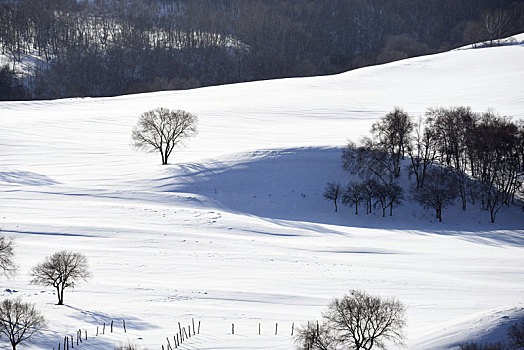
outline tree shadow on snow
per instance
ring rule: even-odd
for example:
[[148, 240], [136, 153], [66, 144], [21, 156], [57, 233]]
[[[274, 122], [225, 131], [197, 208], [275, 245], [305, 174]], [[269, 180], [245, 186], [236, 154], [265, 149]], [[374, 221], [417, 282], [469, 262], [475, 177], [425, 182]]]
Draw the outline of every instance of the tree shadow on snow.
[[[518, 208], [508, 208], [500, 213], [495, 224], [489, 224], [489, 213], [474, 207], [463, 213], [458, 206], [446, 209], [443, 214], [444, 222], [439, 224], [433, 217], [432, 212], [426, 211], [413, 201], [407, 200], [393, 212], [393, 216], [383, 218], [379, 210], [367, 216], [362, 207], [358, 216], [354, 214], [354, 208], [346, 207], [339, 203], [339, 211], [335, 214], [333, 203], [324, 199], [323, 194], [327, 182], [338, 181], [343, 185], [358, 179], [342, 168], [341, 148], [330, 148], [313, 147], [267, 150], [242, 154], [229, 161], [210, 161], [198, 163], [186, 163], [169, 169], [169, 175], [159, 180], [158, 188], [164, 191], [192, 193], [204, 196], [210, 200], [208, 204], [231, 211], [260, 217], [278, 224], [290, 227], [328, 233], [344, 233], [333, 227], [329, 228], [318, 224], [326, 224], [376, 229], [414, 231], [418, 234], [440, 234], [461, 236], [465, 239], [485, 244], [501, 244], [524, 245], [524, 217]], [[409, 188], [409, 179], [405, 176], [404, 189]]]
[[105, 322], [106, 327], [106, 333], [110, 331], [109, 328], [112, 320], [114, 322], [114, 329], [123, 332], [123, 319], [125, 322], [127, 331], [134, 330], [146, 330], [156, 328], [156, 326], [139, 318], [130, 315], [122, 314], [111, 314], [95, 311], [86, 310], [66, 305], [64, 306], [75, 312], [69, 315], [70, 318], [76, 319], [84, 323], [92, 324], [95, 327], [100, 326], [100, 333]]
[[[58, 349], [58, 343], [64, 344], [64, 336], [74, 337], [74, 347], [80, 349], [114, 349], [115, 345], [126, 343], [128, 339], [134, 341], [140, 339], [140, 332], [156, 328], [156, 326], [133, 316], [122, 314], [109, 314], [97, 311], [85, 310], [71, 306], [63, 305], [72, 311], [68, 316], [67, 324], [69, 325], [65, 331], [59, 331], [48, 328], [39, 333], [32, 341], [26, 344], [32, 348], [47, 349]], [[76, 333], [78, 329], [82, 330], [83, 341], [77, 346], [77, 337]], [[123, 325], [123, 319], [126, 323], [126, 332], [124, 332]], [[88, 333], [88, 337], [87, 342], [85, 339], [85, 329]], [[113, 327], [113, 331], [111, 334], [111, 321], [114, 321]], [[105, 331], [104, 333], [103, 326], [105, 322]]]
[[60, 183], [44, 175], [27, 171], [12, 171], [10, 172], [0, 172], [0, 182], [5, 182], [5, 183], [25, 185], [35, 186], [39, 186], [54, 185]]

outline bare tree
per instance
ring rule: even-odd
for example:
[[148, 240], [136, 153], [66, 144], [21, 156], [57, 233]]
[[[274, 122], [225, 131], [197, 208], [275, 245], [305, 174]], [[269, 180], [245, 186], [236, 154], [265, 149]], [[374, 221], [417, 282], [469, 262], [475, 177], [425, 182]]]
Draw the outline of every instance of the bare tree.
[[373, 199], [375, 200], [374, 205], [375, 207], [380, 206], [382, 212], [382, 216], [385, 217], [387, 208], [390, 208], [390, 216], [392, 216], [393, 207], [400, 204], [404, 198], [403, 191], [399, 185], [395, 183], [391, 183], [386, 185], [379, 183], [375, 183], [373, 190]]
[[405, 307], [401, 302], [395, 299], [383, 299], [377, 296], [372, 296], [362, 291], [352, 290], [349, 294], [339, 299], [335, 298], [330, 304], [327, 311], [324, 315], [327, 326], [336, 333], [337, 342], [343, 344], [356, 350], [363, 349], [367, 350], [371, 349], [375, 346], [379, 348], [385, 349], [385, 343], [390, 342], [398, 344], [402, 344], [403, 337], [402, 330], [406, 323], [405, 318]]
[[422, 118], [420, 118], [414, 128], [415, 134], [407, 148], [407, 152], [411, 160], [410, 173], [411, 174], [415, 175], [417, 188], [423, 187], [427, 169], [435, 160], [437, 155], [436, 142], [436, 134], [432, 129], [424, 125]]
[[335, 212], [337, 212], [338, 208], [337, 203], [342, 194], [342, 189], [340, 183], [334, 182], [328, 182], [325, 189], [323, 195], [325, 199], [330, 200], [334, 202]]
[[298, 349], [303, 350], [309, 349], [316, 350], [340, 349], [369, 350], [375, 348], [385, 349], [388, 343], [403, 345], [403, 335], [402, 331], [406, 323], [405, 316], [405, 307], [401, 302], [395, 299], [384, 299], [377, 296], [373, 296], [361, 291], [354, 290], [340, 299], [336, 298], [329, 304], [327, 311], [323, 315], [323, 322], [317, 326], [310, 324], [306, 327], [301, 328], [297, 334], [295, 339]]
[[413, 198], [423, 206], [426, 208], [431, 208], [435, 210], [436, 217], [441, 223], [442, 219], [442, 210], [453, 204], [458, 195], [458, 180], [456, 174], [449, 170], [438, 167], [434, 167], [427, 171], [425, 184], [423, 188], [414, 189], [413, 194]]
[[83, 254], [69, 251], [59, 251], [46, 258], [44, 262], [33, 267], [31, 274], [33, 278], [30, 283], [34, 284], [47, 286], [51, 286], [56, 289], [58, 298], [58, 305], [63, 305], [64, 295], [64, 289], [69, 287], [74, 288], [80, 280], [86, 280], [92, 276], [88, 269], [87, 259]]
[[393, 164], [393, 175], [397, 178], [400, 174], [400, 161], [404, 158], [405, 152], [409, 142], [409, 137], [414, 127], [414, 125], [409, 114], [397, 107], [377, 122], [373, 124], [371, 131], [380, 146], [382, 151], [391, 155]]
[[386, 190], [388, 205], [390, 209], [390, 211], [389, 215], [392, 216], [394, 207], [400, 205], [404, 199], [404, 194], [403, 190], [401, 186], [395, 183], [393, 183], [388, 186]]
[[379, 207], [382, 211], [382, 217], [385, 217], [386, 210], [389, 205], [388, 202], [388, 186], [380, 183], [376, 183], [374, 188], [373, 190], [374, 208]]
[[366, 214], [371, 214], [372, 212], [373, 200], [375, 197], [375, 192], [378, 185], [378, 183], [375, 179], [371, 178], [363, 182], [362, 187], [362, 191], [363, 199], [365, 200], [366, 204]]
[[382, 147], [380, 143], [368, 137], [362, 139], [362, 146], [356, 146], [353, 142], [349, 142], [347, 146], [343, 150], [342, 159], [344, 168], [354, 174], [356, 174], [363, 179], [376, 179], [377, 181], [386, 185], [394, 181], [396, 165], [394, 161], [394, 156]]
[[17, 345], [31, 338], [36, 333], [46, 326], [44, 317], [38, 312], [32, 304], [23, 302], [19, 297], [15, 299], [4, 299], [0, 304], [0, 335], [6, 336], [9, 340], [13, 350], [16, 350]]
[[335, 340], [332, 333], [329, 329], [326, 324], [320, 324], [317, 322], [308, 322], [308, 324], [298, 328], [295, 338], [295, 342], [297, 349], [306, 350], [332, 350]]
[[355, 206], [355, 215], [358, 215], [358, 211], [359, 203], [364, 200], [365, 193], [364, 192], [364, 187], [365, 185], [361, 183], [352, 182], [347, 185], [345, 189], [342, 197], [342, 201], [344, 205]]
[[13, 249], [14, 245], [14, 241], [12, 238], [8, 238], [3, 235], [0, 235], [0, 270], [4, 275], [9, 276], [16, 272], [16, 266], [14, 263], [13, 258], [14, 254]]
[[500, 44], [500, 40], [504, 38], [509, 35], [511, 28], [511, 20], [510, 15], [506, 12], [502, 10], [486, 11], [481, 17], [480, 22], [481, 26], [482, 34], [485, 40], [485, 44], [492, 46]]
[[478, 120], [478, 115], [472, 111], [470, 107], [461, 107], [429, 109], [426, 114], [427, 118], [427, 122], [430, 126], [431, 130], [434, 134], [441, 164], [453, 167], [457, 175], [459, 194], [462, 201], [462, 207], [465, 212], [467, 201], [467, 180], [468, 160], [470, 157], [468, 147], [471, 143], [471, 139], [472, 133]]
[[198, 116], [182, 110], [176, 110], [172, 111], [166, 108], [158, 108], [144, 113], [140, 117], [137, 125], [132, 134], [133, 143], [136, 148], [152, 152], [158, 151], [161, 155], [162, 165], [166, 165], [171, 154], [175, 146], [179, 144], [183, 139], [195, 135], [197, 131]]
[[523, 142], [522, 133], [518, 125], [506, 118], [497, 116], [491, 112], [482, 115], [481, 120], [472, 132], [471, 152], [472, 175], [479, 180], [484, 205], [490, 212], [491, 222], [494, 222], [497, 214], [504, 205], [509, 205], [521, 183], [521, 179], [524, 174], [524, 169], [522, 159]]

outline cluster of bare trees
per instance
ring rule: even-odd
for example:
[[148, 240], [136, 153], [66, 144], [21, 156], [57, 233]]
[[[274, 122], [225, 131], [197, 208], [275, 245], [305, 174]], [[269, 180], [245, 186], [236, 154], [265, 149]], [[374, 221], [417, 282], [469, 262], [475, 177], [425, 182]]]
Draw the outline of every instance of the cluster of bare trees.
[[[400, 205], [405, 196], [402, 187], [397, 183], [401, 170], [401, 164], [409, 146], [411, 133], [413, 129], [413, 124], [409, 115], [397, 107], [396, 109], [382, 118], [372, 126], [372, 136], [364, 138], [359, 147], [351, 141], [343, 151], [343, 165], [345, 169], [360, 177], [361, 181], [357, 182], [351, 182], [343, 188], [337, 183], [328, 183], [324, 193], [324, 197], [335, 202], [340, 198], [343, 204], [355, 207], [355, 214], [358, 215], [358, 206], [365, 206], [367, 214], [373, 213], [373, 208], [380, 208], [383, 217], [388, 209], [391, 217], [394, 207]], [[333, 196], [338, 191], [339, 196]]]
[[361, 182], [350, 182], [344, 188], [338, 183], [328, 183], [323, 194], [325, 198], [334, 202], [336, 212], [338, 207], [336, 202], [340, 199], [343, 204], [355, 208], [355, 215], [358, 215], [358, 211], [359, 207], [364, 206], [366, 210], [366, 214], [372, 213], [374, 208], [378, 208], [382, 211], [382, 216], [386, 217], [386, 212], [389, 208], [389, 215], [393, 216], [393, 208], [401, 204], [404, 197], [403, 189], [396, 183], [386, 184], [380, 182], [373, 178], [370, 178]]
[[[83, 254], [69, 251], [60, 251], [46, 258], [44, 262], [33, 267], [31, 274], [32, 278], [31, 283], [41, 285], [54, 287], [57, 291], [58, 305], [63, 305], [64, 295], [64, 288], [74, 288], [79, 281], [88, 279], [91, 275], [88, 268], [87, 259]], [[0, 337], [5, 336], [9, 341], [13, 350], [16, 350], [17, 345], [26, 341], [46, 327], [46, 322], [42, 314], [37, 310], [33, 304], [25, 302], [20, 298], [9, 298], [0, 301]], [[15, 274], [17, 267], [14, 261], [14, 240], [0, 234], [0, 271], [6, 276], [10, 277]]]
[[492, 46], [498, 45], [501, 43], [501, 39], [504, 39], [509, 36], [514, 28], [522, 28], [523, 23], [523, 19], [521, 18], [515, 22], [515, 18], [514, 11], [524, 11], [524, 4], [520, 3], [520, 4], [515, 3], [511, 9], [497, 9], [483, 12], [476, 21], [468, 21], [465, 25], [463, 36], [465, 42], [473, 44], [475, 48], [478, 44]]
[[396, 108], [373, 125], [370, 137], [365, 137], [358, 146], [350, 142], [343, 151], [344, 168], [361, 178], [361, 182], [351, 182], [344, 188], [335, 183], [328, 183], [324, 196], [336, 203], [340, 198], [344, 204], [354, 206], [357, 215], [359, 205], [365, 205], [367, 214], [371, 212], [372, 207], [380, 207], [384, 216], [386, 208], [393, 209], [404, 197], [402, 188], [398, 183], [402, 168], [406, 169], [415, 182], [411, 191], [412, 197], [424, 207], [434, 209], [436, 218], [442, 221], [442, 211], [459, 199], [463, 210], [467, 210], [468, 204], [479, 205], [489, 212], [491, 222], [495, 221], [497, 213], [515, 200], [515, 196], [522, 192], [522, 183], [524, 172], [524, 123], [512, 121], [493, 112], [475, 113], [469, 107], [429, 108], [424, 118], [416, 120], [400, 108]]
[[[35, 69], [32, 79], [28, 82], [30, 98], [52, 98], [70, 96], [103, 96], [137, 92], [189, 88], [198, 86], [283, 77], [335, 73], [359, 67], [447, 49], [471, 42], [471, 33], [477, 35], [474, 40], [493, 40], [524, 29], [522, 2], [514, 0], [433, 0], [429, 1], [403, 0], [332, 0], [328, 1], [208, 0], [118, 0], [79, 1], [75, 0], [20, 0], [0, 2], [0, 53], [8, 55], [14, 64], [26, 54], [36, 54], [48, 63]], [[0, 88], [20, 89], [20, 84], [14, 83], [0, 78]], [[1, 98], [24, 98], [17, 89], [17, 93], [3, 94]]]

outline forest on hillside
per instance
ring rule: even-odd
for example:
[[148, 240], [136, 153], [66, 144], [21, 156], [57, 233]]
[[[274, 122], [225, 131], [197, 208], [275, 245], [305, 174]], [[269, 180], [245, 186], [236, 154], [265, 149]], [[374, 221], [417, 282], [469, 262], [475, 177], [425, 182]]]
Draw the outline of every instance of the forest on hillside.
[[[189, 88], [264, 79], [331, 74], [369, 65], [388, 62], [409, 57], [442, 51], [465, 44], [483, 41], [493, 45], [500, 38], [524, 31], [524, 0], [325, 0], [147, 0], [0, 0], [0, 53], [9, 59], [10, 63], [0, 68], [0, 100], [37, 99], [90, 96], [109, 96], [141, 92]], [[23, 77], [16, 69], [16, 63], [32, 56], [41, 58]]]

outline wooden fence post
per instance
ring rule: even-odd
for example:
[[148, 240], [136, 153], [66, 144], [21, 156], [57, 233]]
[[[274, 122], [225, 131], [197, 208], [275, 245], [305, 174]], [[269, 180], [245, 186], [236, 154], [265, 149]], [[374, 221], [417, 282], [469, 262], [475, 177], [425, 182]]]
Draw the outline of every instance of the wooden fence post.
[[191, 338], [191, 325], [188, 325], [188, 330], [189, 338]]
[[232, 333], [234, 336], [234, 323], [232, 323]]
[[198, 330], [197, 334], [200, 334], [200, 327], [201, 321], [199, 321], [198, 324]]
[[87, 330], [85, 330], [85, 340], [87, 340]]
[[295, 335], [294, 334], [294, 321], [292, 324], [291, 336]]
[[194, 318], [192, 318], [193, 333], [194, 336], [195, 334], [195, 325]]
[[103, 330], [102, 334], [105, 334], [105, 325], [106, 327], [105, 321], [103, 325]]
[[166, 336], [167, 341], [168, 345], [167, 343], [167, 348], [168, 350], [172, 350], [172, 348], [170, 344], [169, 338], [167, 337]]
[[124, 331], [126, 334], [126, 326], [125, 319], [123, 319], [123, 325]]
[[275, 335], [279, 334], [278, 333], [278, 323], [276, 323], [275, 328]]
[[111, 334], [113, 331], [113, 320], [111, 320]]
[[180, 342], [182, 343], [184, 340], [181, 326], [180, 322], [178, 322], [180, 337]]
[[261, 323], [259, 323], [258, 326], [258, 335], [261, 335]]
[[73, 350], [74, 346], [74, 341], [73, 336], [69, 336], [71, 337], [71, 347]]
[[99, 328], [97, 325], [96, 336], [98, 336], [99, 332]]

